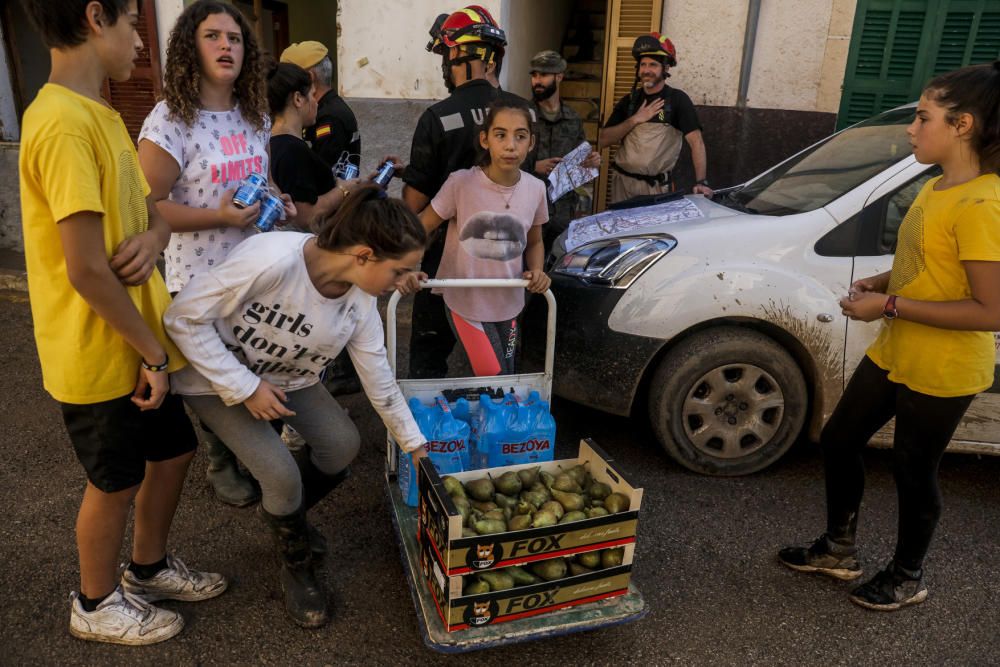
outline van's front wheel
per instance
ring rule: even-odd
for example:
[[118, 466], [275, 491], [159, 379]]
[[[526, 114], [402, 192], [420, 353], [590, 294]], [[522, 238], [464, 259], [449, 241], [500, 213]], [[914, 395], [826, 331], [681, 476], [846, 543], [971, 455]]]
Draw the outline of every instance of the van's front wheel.
[[734, 327], [721, 327], [699, 333], [682, 342], [661, 361], [653, 376], [649, 394], [649, 406], [653, 429], [666, 452], [681, 465], [703, 474], [729, 476], [748, 474], [763, 469], [781, 457], [799, 436], [806, 417], [808, 397], [804, 378], [794, 359], [775, 341], [756, 331]]

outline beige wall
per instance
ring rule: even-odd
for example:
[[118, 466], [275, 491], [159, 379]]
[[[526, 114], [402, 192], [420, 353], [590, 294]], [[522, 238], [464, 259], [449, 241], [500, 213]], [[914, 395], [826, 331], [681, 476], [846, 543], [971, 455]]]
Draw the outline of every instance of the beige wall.
[[[838, 109], [856, 2], [852, 0], [762, 0], [748, 94], [748, 107], [835, 113]], [[704, 0], [696, 4], [682, 0], [665, 0], [662, 32], [673, 41], [678, 51], [678, 67], [674, 70], [671, 84], [685, 90], [696, 104], [726, 106], [736, 105], [748, 4], [747, 0]]]
[[160, 51], [160, 57], [161, 67], [165, 67], [166, 61], [166, 51], [170, 32], [186, 5], [183, 0], [156, 0], [155, 5], [156, 9], [157, 29]]
[[685, 91], [696, 105], [731, 106], [736, 105], [741, 58], [747, 12], [745, 0], [703, 0], [699, 3], [682, 0], [665, 0], [664, 5], [661, 33], [669, 38], [677, 49], [678, 65], [671, 73], [670, 84]]
[[[338, 72], [341, 94], [346, 97], [397, 99], [419, 99], [442, 98], [448, 95], [442, 80], [440, 65], [441, 59], [423, 50], [429, 38], [428, 30], [438, 14], [449, 12], [462, 5], [444, 0], [339, 0]], [[500, 20], [502, 0], [484, 0], [479, 3]]]

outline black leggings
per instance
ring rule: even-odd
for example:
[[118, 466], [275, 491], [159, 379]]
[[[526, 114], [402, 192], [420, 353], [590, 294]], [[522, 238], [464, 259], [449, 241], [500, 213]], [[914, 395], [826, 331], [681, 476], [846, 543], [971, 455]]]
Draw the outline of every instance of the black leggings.
[[859, 365], [821, 435], [821, 445], [824, 455], [827, 507], [827, 529], [830, 536], [853, 540], [854, 528], [864, 489], [865, 472], [862, 454], [871, 437], [895, 415], [896, 419], [893, 443], [893, 471], [897, 489], [899, 517], [895, 559], [903, 568], [919, 570], [941, 513], [942, 501], [937, 479], [939, 462], [956, 428], [975, 395], [944, 398], [918, 393], [888, 379], [888, 372], [880, 368], [866, 356]]

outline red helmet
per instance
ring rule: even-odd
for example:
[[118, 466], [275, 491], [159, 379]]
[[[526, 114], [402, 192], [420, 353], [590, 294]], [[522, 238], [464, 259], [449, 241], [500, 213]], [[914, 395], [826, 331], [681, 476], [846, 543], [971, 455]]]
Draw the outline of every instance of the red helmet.
[[669, 39], [660, 35], [657, 31], [646, 35], [642, 35], [635, 40], [632, 50], [632, 55], [637, 62], [643, 57], [651, 57], [660, 60], [671, 67], [677, 65], [676, 51], [675, 47]]
[[429, 46], [431, 51], [437, 54], [443, 54], [445, 50], [453, 47], [471, 44], [485, 44], [496, 50], [502, 51], [507, 44], [505, 33], [497, 24], [489, 12], [480, 6], [476, 5], [471, 5], [449, 15], [441, 24], [436, 34], [432, 31], [433, 40]]

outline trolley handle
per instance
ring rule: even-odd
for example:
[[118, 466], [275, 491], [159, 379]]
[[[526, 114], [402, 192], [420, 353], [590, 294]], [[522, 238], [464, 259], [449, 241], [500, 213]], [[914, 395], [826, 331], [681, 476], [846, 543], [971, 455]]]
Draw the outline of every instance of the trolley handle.
[[[420, 289], [455, 287], [526, 288], [530, 281], [523, 279], [431, 279], [420, 283]], [[403, 295], [397, 290], [391, 295], [387, 308], [387, 356], [395, 379], [398, 375], [397, 362], [397, 331], [396, 308]], [[554, 295], [548, 289], [543, 293], [547, 303], [547, 317], [544, 371], [546, 377], [551, 378], [554, 366], [554, 356], [556, 313], [556, 304]]]

